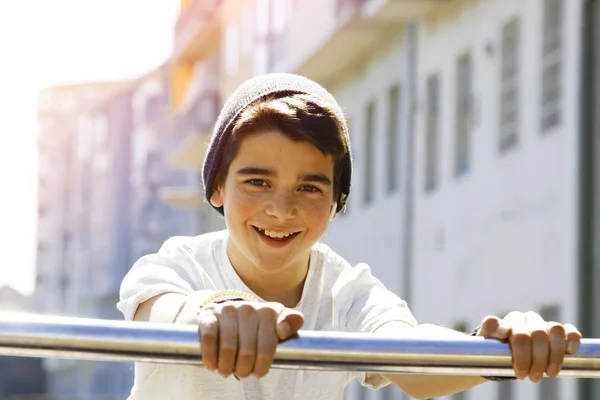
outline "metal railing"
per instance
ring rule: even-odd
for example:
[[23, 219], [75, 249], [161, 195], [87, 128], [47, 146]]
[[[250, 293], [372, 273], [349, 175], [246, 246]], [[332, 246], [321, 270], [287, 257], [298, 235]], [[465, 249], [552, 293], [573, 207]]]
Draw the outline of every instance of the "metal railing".
[[[298, 336], [279, 344], [273, 364], [273, 368], [320, 370], [337, 370], [379, 372], [514, 376], [509, 346], [498, 341], [472, 337], [452, 339], [403, 339], [375, 337], [371, 335], [329, 332], [300, 331]], [[89, 360], [133, 361], [167, 363], [202, 364], [200, 356], [200, 340], [196, 326], [188, 326], [33, 315], [29, 314], [0, 313], [0, 355], [66, 358]], [[566, 357], [560, 377], [600, 378], [600, 339], [583, 339], [577, 354]]]

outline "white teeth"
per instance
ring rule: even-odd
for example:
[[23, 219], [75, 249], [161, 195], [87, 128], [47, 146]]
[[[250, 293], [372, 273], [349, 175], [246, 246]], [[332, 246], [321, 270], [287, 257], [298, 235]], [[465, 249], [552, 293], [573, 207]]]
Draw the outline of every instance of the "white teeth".
[[294, 233], [287, 233], [264, 230], [260, 228], [257, 228], [266, 235], [272, 238], [279, 239], [281, 239], [289, 236], [293, 234]]

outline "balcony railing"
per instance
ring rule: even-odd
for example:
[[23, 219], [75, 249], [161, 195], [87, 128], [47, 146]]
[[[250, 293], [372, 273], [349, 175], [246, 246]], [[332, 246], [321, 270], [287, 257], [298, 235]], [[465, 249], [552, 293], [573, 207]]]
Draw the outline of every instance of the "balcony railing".
[[[448, 3], [447, 0], [321, 0], [322, 12], [316, 15], [309, 6], [313, 0], [297, 5], [286, 32], [285, 47], [294, 51], [285, 52], [282, 61], [280, 56], [276, 58], [276, 69], [296, 72], [314, 79], [327, 86], [335, 84], [337, 80], [344, 79], [346, 73], [356, 70], [371, 53], [380, 47], [389, 44], [390, 39], [400, 32], [404, 24], [424, 17], [438, 6]], [[271, 45], [275, 54], [281, 53], [281, 43], [275, 42]], [[306, 26], [312, 26], [307, 32]]]
[[445, 3], [449, 3], [449, 0], [411, 0], [407, 1], [389, 0], [360, 0], [364, 3], [363, 10], [365, 16], [383, 25], [391, 23], [404, 23], [424, 17], [429, 12], [434, 8]]
[[[488, 376], [514, 376], [510, 346], [495, 340], [478, 337], [467, 337], [441, 340], [412, 338], [399, 339], [378, 337], [368, 334], [332, 332], [300, 331], [297, 336], [280, 343], [276, 350], [273, 367], [283, 369], [305, 369], [327, 371], [348, 371]], [[0, 355], [66, 358], [113, 361], [137, 361], [161, 363], [181, 363], [201, 365], [200, 348], [201, 340], [196, 326], [191, 326], [76, 318], [13, 313], [0, 313]], [[559, 377], [600, 378], [600, 339], [583, 339], [577, 353], [566, 357]]]
[[199, 188], [185, 187], [166, 187], [160, 190], [160, 198], [167, 204], [173, 207], [191, 210], [199, 209], [204, 203], [203, 193]]

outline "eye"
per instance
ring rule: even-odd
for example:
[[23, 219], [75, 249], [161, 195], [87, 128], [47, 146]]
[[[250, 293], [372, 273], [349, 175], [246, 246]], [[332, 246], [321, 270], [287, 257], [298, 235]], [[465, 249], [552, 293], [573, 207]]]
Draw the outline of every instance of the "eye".
[[321, 193], [322, 191], [321, 189], [315, 186], [309, 185], [303, 185], [305, 186], [301, 186], [300, 190], [310, 193]]
[[267, 182], [265, 180], [261, 179], [251, 179], [245, 182], [249, 184], [252, 186], [260, 187], [264, 187], [268, 186]]

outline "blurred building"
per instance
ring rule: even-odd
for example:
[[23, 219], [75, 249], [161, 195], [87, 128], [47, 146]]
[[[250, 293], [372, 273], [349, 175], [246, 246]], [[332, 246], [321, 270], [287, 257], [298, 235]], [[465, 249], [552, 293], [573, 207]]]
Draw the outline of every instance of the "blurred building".
[[180, 141], [187, 137], [187, 132], [181, 128], [184, 124], [181, 119], [171, 111], [171, 63], [167, 62], [139, 80], [133, 95], [133, 113], [134, 117], [131, 182], [132, 187], [130, 209], [133, 233], [133, 260], [156, 251], [169, 236], [187, 234], [195, 234], [201, 230], [200, 219], [196, 211], [179, 202], [174, 208], [162, 200], [171, 187], [199, 186], [198, 171], [180, 170], [171, 169], [170, 155], [181, 145]]
[[[156, 251], [167, 238], [174, 235], [196, 234], [204, 230], [201, 196], [197, 192], [201, 182], [197, 168], [175, 169], [181, 158], [192, 157], [185, 153], [185, 143], [195, 140], [195, 134], [213, 123], [216, 115], [216, 92], [193, 101], [185, 108], [171, 112], [171, 62], [166, 63], [137, 80], [113, 85], [111, 90], [103, 91], [104, 85], [86, 85], [95, 96], [78, 95], [84, 86], [51, 88], [41, 93], [40, 110], [41, 129], [40, 140], [40, 225], [38, 243], [38, 271], [36, 293], [36, 309], [43, 313], [109, 319], [123, 319], [115, 306], [118, 300], [120, 283], [135, 260], [145, 254]], [[108, 363], [50, 359], [45, 362], [49, 375], [49, 392], [56, 396], [125, 396], [131, 388], [133, 368], [130, 363]], [[62, 109], [61, 102], [67, 96], [70, 102], [68, 109]], [[215, 78], [207, 76], [205, 82]], [[221, 219], [214, 217], [216, 225]]]
[[[14, 396], [36, 395], [45, 392], [46, 388], [46, 375], [42, 365], [42, 360], [37, 358], [25, 357], [12, 357], [0, 356], [0, 398], [6, 398]], [[3, 312], [27, 312], [31, 310], [29, 297], [21, 293], [10, 286], [0, 286], [0, 309]]]
[[[181, 11], [175, 26], [171, 76], [171, 101], [174, 116], [178, 121], [176, 131], [183, 136], [171, 152], [169, 158], [171, 167], [176, 170], [187, 170], [196, 174], [197, 179], [162, 189], [163, 201], [174, 207], [182, 207], [195, 212], [204, 231], [215, 231], [225, 228], [224, 219], [203, 199], [201, 169], [214, 124], [223, 102], [236, 86], [232, 82], [240, 82], [252, 76], [252, 48], [241, 54], [238, 45], [240, 38], [240, 25], [250, 22], [248, 13], [254, 11], [251, 1], [227, 0], [202, 1], [197, 0], [181, 0]], [[229, 61], [230, 57], [244, 60], [244, 68]], [[252, 42], [252, 34], [244, 40]]]
[[[36, 311], [49, 314], [105, 318], [118, 318], [114, 305], [118, 298], [119, 284], [131, 264], [130, 244], [132, 239], [128, 208], [130, 193], [129, 185], [132, 120], [130, 82], [119, 82], [112, 84], [91, 84], [46, 89], [40, 96], [40, 211], [38, 241], [38, 263], [36, 293]], [[130, 385], [132, 373], [130, 364], [96, 363], [72, 360], [47, 359], [45, 364], [48, 375], [48, 391], [57, 396], [124, 393]]]
[[34, 301], [34, 309], [46, 313], [62, 314], [65, 310], [66, 294], [70, 279], [72, 230], [68, 223], [71, 213], [68, 202], [72, 197], [72, 191], [77, 190], [77, 186], [72, 181], [73, 170], [76, 163], [78, 116], [86, 105], [112, 93], [124, 84], [120, 82], [97, 84], [86, 84], [48, 88], [40, 92], [38, 116], [40, 128], [38, 141], [39, 172], [37, 250], [36, 283]]
[[23, 294], [12, 287], [12, 286], [5, 285], [0, 287], [0, 309], [4, 312], [25, 312], [31, 310], [31, 298]]

